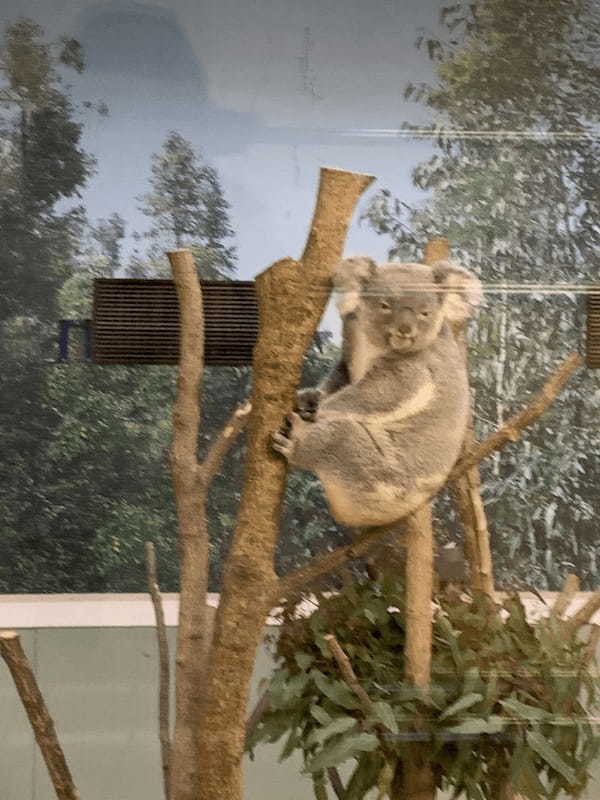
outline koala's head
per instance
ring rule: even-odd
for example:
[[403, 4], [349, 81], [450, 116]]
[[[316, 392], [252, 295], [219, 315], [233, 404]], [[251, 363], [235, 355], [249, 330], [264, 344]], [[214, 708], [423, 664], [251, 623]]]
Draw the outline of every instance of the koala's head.
[[445, 321], [458, 323], [467, 319], [481, 299], [481, 288], [479, 280], [464, 268], [443, 260], [430, 266], [413, 263], [387, 263], [379, 266], [369, 258], [359, 257], [343, 260], [334, 274], [334, 287], [341, 292], [337, 306], [343, 318], [352, 314], [361, 330], [373, 346], [381, 350], [391, 350], [401, 353], [417, 352], [430, 345], [438, 335]]

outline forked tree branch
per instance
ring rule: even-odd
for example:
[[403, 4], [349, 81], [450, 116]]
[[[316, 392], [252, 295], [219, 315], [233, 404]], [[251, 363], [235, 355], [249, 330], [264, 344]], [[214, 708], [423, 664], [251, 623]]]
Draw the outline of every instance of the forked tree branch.
[[47, 767], [58, 800], [80, 800], [80, 794], [75, 786], [58, 739], [54, 724], [38, 686], [35, 676], [20, 642], [18, 634], [13, 631], [1, 631], [0, 636], [0, 652], [9, 669], [33, 730], [37, 742]]
[[225, 425], [217, 435], [202, 463], [197, 465], [197, 478], [202, 487], [208, 488], [219, 469], [223, 460], [239, 434], [245, 427], [251, 411], [251, 403], [247, 401], [236, 408]]

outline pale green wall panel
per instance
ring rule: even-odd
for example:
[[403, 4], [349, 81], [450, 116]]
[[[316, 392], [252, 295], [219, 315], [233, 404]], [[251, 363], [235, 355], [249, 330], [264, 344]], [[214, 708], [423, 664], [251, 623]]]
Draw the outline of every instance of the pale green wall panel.
[[[21, 631], [22, 642], [34, 668], [83, 800], [162, 800], [162, 780], [157, 733], [157, 663], [155, 634], [151, 628], [105, 628], [50, 628]], [[0, 670], [0, 800], [56, 800], [48, 776], [8, 671], [2, 663]], [[246, 799], [252, 800], [312, 800], [311, 781], [300, 773], [300, 759], [292, 757], [281, 764], [277, 761], [281, 743], [257, 748], [255, 761], [246, 760]], [[270, 659], [264, 646], [258, 652], [250, 708], [255, 705], [258, 680], [270, 672]], [[600, 796], [600, 783], [597, 778], [589, 787], [584, 799], [595, 800]], [[173, 662], [175, 629], [168, 630]]]

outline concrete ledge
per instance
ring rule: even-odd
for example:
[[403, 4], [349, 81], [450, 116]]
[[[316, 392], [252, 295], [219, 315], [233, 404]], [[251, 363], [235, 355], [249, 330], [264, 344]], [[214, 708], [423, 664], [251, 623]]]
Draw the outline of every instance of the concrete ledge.
[[[0, 629], [115, 627], [154, 627], [154, 614], [149, 596], [144, 593], [131, 594], [80, 594], [0, 595]], [[529, 616], [532, 620], [548, 613], [558, 594], [554, 592], [540, 592], [547, 605], [530, 593], [521, 594]], [[178, 593], [166, 593], [162, 596], [167, 627], [176, 627], [180, 599]], [[592, 592], [580, 592], [574, 599], [569, 609], [569, 616], [581, 607], [591, 596]], [[212, 608], [217, 608], [219, 601], [219, 593], [209, 593], [206, 604]], [[271, 616], [266, 619], [266, 625], [275, 625], [277, 620]], [[302, 610], [307, 614], [314, 604], [307, 602]], [[600, 624], [600, 611], [592, 619], [593, 623]]]

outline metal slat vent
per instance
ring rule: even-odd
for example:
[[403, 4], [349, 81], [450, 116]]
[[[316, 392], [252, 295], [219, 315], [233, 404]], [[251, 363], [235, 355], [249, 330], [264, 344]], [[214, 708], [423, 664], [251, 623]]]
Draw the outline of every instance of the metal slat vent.
[[[94, 285], [92, 328], [93, 336], [92, 361], [103, 364], [176, 364], [179, 356], [179, 305], [173, 280], [145, 279], [95, 279]], [[210, 366], [240, 366], [250, 364], [258, 332], [258, 313], [254, 281], [201, 281], [205, 324], [205, 365]]]
[[586, 364], [589, 368], [600, 369], [600, 286], [589, 293], [587, 299], [587, 317], [586, 340]]

